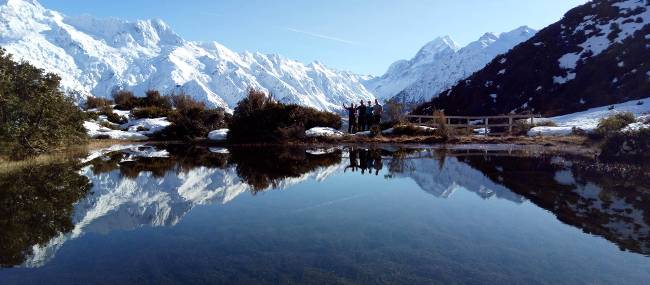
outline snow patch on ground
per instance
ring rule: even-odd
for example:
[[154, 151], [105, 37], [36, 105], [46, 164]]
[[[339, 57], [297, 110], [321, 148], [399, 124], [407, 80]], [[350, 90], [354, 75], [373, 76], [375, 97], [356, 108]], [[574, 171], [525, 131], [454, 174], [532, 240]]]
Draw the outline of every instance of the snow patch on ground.
[[569, 72], [566, 76], [563, 77], [559, 76], [554, 76], [553, 79], [555, 84], [561, 85], [573, 80], [576, 78], [576, 73]]
[[573, 127], [566, 126], [562, 127], [551, 127], [544, 126], [540, 127], [535, 127], [529, 130], [528, 135], [529, 136], [566, 136], [571, 135], [573, 131]]
[[[172, 124], [164, 117], [162, 118], [154, 118], [152, 119], [148, 118], [142, 119], [132, 120], [125, 124], [121, 125], [121, 128], [133, 133], [139, 133], [145, 135], [152, 135], [156, 133], [161, 131]], [[145, 129], [142, 131], [138, 131], [138, 129]]]
[[94, 138], [98, 138], [102, 137], [107, 136], [111, 139], [118, 140], [127, 140], [138, 141], [147, 140], [148, 138], [147, 136], [142, 134], [118, 130], [113, 130], [102, 126], [95, 122], [87, 121], [83, 124], [89, 137]]
[[340, 137], [344, 135], [344, 133], [338, 130], [332, 128], [326, 127], [315, 127], [306, 131], [305, 134], [308, 137]]

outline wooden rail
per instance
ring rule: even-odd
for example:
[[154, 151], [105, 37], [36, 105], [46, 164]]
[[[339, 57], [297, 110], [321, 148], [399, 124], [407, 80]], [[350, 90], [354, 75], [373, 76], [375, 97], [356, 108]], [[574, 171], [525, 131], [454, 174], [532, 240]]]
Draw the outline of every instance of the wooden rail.
[[[494, 135], [512, 134], [514, 125], [516, 121], [525, 120], [530, 120], [531, 125], [534, 124], [534, 118], [542, 118], [541, 115], [532, 115], [511, 115], [489, 116], [444, 116], [445, 121], [444, 123], [446, 127], [458, 129], [465, 129], [470, 133], [477, 129], [484, 129], [485, 136]], [[406, 118], [410, 123], [415, 123], [426, 126], [435, 127], [440, 127], [440, 117], [435, 116], [417, 115], [407, 115]], [[498, 132], [500, 133], [490, 132], [491, 128], [507, 128], [507, 132]]]

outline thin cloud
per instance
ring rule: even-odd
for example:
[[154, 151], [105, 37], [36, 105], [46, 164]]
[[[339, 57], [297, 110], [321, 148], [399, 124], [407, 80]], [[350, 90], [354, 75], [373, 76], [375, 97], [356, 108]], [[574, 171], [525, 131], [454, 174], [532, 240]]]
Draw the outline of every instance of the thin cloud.
[[203, 12], [199, 12], [199, 14], [209, 16], [214, 16], [221, 17], [222, 15], [223, 14], [213, 12], [205, 11], [201, 11]]
[[285, 29], [292, 32], [301, 34], [306, 35], [317, 38], [333, 41], [346, 44], [355, 45], [359, 44], [359, 43], [352, 41], [336, 37], [320, 34], [306, 31], [288, 27], [285, 28]]

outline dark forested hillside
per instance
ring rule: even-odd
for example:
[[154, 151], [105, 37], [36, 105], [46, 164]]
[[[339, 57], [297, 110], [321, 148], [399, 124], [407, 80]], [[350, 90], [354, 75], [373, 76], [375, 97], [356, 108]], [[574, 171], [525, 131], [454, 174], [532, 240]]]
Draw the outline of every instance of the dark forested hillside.
[[531, 39], [517, 46], [507, 53], [497, 57], [483, 69], [418, 108], [417, 113], [429, 113], [434, 109], [444, 109], [446, 114], [457, 115], [494, 115], [529, 111], [549, 116], [570, 113], [596, 107], [633, 100], [650, 96], [650, 0], [596, 0], [571, 10], [558, 22], [542, 30]]

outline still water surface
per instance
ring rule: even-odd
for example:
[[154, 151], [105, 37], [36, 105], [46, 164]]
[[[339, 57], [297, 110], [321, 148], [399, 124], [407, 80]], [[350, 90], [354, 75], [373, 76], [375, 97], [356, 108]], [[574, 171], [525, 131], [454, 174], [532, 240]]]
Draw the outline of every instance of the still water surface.
[[326, 149], [280, 148], [206, 148], [179, 146], [117, 146], [67, 161], [0, 175], [0, 284], [60, 284], [263, 283], [429, 284], [433, 283], [618, 284], [648, 284], [650, 275], [650, 189], [647, 178], [639, 174], [619, 174], [586, 161], [550, 155], [530, 155], [526, 150], [482, 151], [387, 147], [374, 148], [352, 147]]

